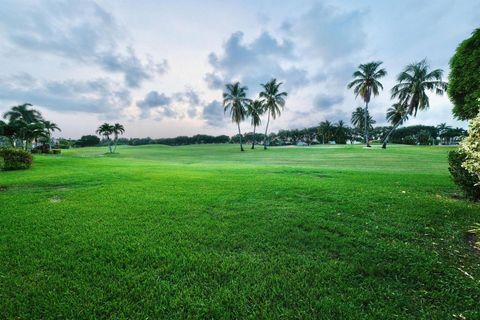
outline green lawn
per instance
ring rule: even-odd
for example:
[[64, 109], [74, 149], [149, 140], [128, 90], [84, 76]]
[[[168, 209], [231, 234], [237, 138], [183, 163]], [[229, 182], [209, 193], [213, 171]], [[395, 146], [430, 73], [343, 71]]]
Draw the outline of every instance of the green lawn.
[[27, 171], [0, 172], [0, 318], [39, 319], [57, 318], [168, 319], [233, 318], [412, 319], [454, 319], [454, 314], [462, 314], [468, 319], [480, 319], [480, 255], [475, 255], [465, 240], [465, 232], [475, 222], [480, 222], [480, 206], [457, 198], [458, 191], [449, 178], [447, 159], [448, 148], [393, 146], [387, 150], [347, 146], [260, 149], [240, 154], [238, 145], [172, 147], [153, 145], [138, 147], [118, 147], [119, 155], [105, 156], [106, 147], [69, 150], [61, 156], [36, 156], [33, 168]]

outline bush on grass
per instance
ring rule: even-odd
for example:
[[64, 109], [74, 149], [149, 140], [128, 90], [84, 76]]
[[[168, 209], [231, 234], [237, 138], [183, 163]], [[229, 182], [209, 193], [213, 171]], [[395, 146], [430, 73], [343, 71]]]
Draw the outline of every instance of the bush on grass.
[[12, 148], [0, 148], [0, 159], [2, 160], [0, 164], [1, 169], [5, 170], [9, 170], [28, 169], [31, 165], [33, 160], [32, 155], [28, 152], [24, 150]]
[[463, 167], [463, 164], [466, 159], [466, 155], [463, 151], [459, 150], [454, 150], [449, 153], [449, 170], [455, 183], [461, 188], [467, 198], [471, 200], [476, 201], [480, 200], [480, 186], [476, 184], [480, 183], [479, 177], [471, 173]]

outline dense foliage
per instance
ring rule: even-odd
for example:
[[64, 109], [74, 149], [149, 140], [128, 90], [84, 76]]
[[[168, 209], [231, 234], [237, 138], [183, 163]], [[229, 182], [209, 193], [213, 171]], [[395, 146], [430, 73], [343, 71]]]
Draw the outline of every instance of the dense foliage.
[[462, 190], [467, 198], [476, 201], [480, 200], [480, 187], [476, 184], [480, 183], [479, 177], [471, 173], [463, 167], [463, 164], [466, 159], [466, 155], [462, 150], [458, 151], [456, 150], [449, 153], [449, 170], [452, 176], [453, 180]]
[[471, 119], [475, 117], [479, 111], [479, 105], [476, 100], [480, 98], [480, 28], [474, 31], [471, 37], [462, 42], [457, 49], [455, 54], [450, 61], [450, 68], [448, 94], [454, 105], [453, 112], [456, 117], [462, 120]]
[[100, 141], [100, 139], [98, 136], [94, 135], [84, 135], [77, 141], [76, 141], [74, 145], [80, 147], [84, 147], [95, 146], [99, 145]]
[[6, 170], [10, 170], [27, 169], [31, 166], [32, 162], [32, 155], [28, 152], [24, 150], [20, 149], [12, 148], [0, 148], [0, 165], [1, 169]]
[[[472, 174], [477, 176], [480, 181], [480, 112], [479, 115], [470, 122], [469, 134], [462, 142], [460, 148], [461, 151], [464, 152], [466, 158], [463, 164], [463, 167]], [[480, 191], [480, 184], [476, 186]]]

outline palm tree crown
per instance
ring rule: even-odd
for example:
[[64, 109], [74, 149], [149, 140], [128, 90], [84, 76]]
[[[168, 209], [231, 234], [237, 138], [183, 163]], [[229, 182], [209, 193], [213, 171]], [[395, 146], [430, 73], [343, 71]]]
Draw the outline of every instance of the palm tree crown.
[[8, 111], [3, 115], [4, 119], [7, 119], [12, 122], [16, 120], [22, 120], [26, 122], [27, 123], [33, 123], [38, 122], [42, 120], [42, 117], [40, 112], [34, 109], [27, 108], [32, 106], [32, 104], [26, 103], [25, 104], [14, 106]]
[[99, 127], [95, 132], [106, 137], [108, 141], [110, 138], [110, 136], [113, 132], [113, 126], [107, 123], [105, 123], [100, 126]]
[[354, 80], [349, 83], [347, 87], [349, 89], [353, 88], [355, 93], [356, 97], [360, 95], [365, 102], [366, 103], [370, 103], [371, 95], [376, 96], [379, 94], [379, 89], [383, 90], [383, 85], [377, 80], [383, 77], [387, 74], [386, 70], [382, 68], [380, 70], [379, 68], [382, 63], [381, 61], [376, 61], [368, 63], [359, 65], [358, 70], [353, 73]]
[[408, 120], [408, 115], [406, 107], [400, 103], [395, 103], [388, 109], [387, 110], [386, 119], [393, 125], [401, 125], [406, 121]]
[[255, 127], [261, 125], [261, 115], [263, 114], [264, 110], [264, 105], [262, 101], [260, 100], [254, 100], [247, 104], [247, 115], [252, 118], [251, 119], [251, 125]]
[[246, 115], [246, 110], [245, 106], [250, 100], [246, 96], [247, 87], [241, 86], [239, 82], [234, 83], [226, 85], [226, 92], [223, 93], [223, 104], [225, 113], [230, 108], [230, 112], [232, 121], [238, 124], [245, 119]]
[[[365, 127], [365, 112], [361, 107], [357, 107], [355, 111], [353, 112], [352, 113], [351, 121], [352, 125], [359, 129], [361, 129]], [[367, 111], [367, 126], [370, 130], [371, 129], [373, 128], [373, 124], [377, 123]]]
[[268, 82], [261, 85], [264, 90], [259, 94], [263, 101], [265, 105], [265, 111], [274, 119], [280, 115], [285, 105], [285, 97], [287, 97], [287, 92], [281, 92], [279, 88], [282, 84], [282, 82], [277, 82], [277, 79], [273, 79]]
[[418, 110], [424, 110], [429, 108], [429, 99], [426, 90], [435, 91], [436, 94], [442, 95], [447, 87], [447, 83], [442, 81], [443, 70], [437, 69], [429, 71], [430, 67], [424, 58], [422, 61], [410, 64], [399, 74], [397, 78], [398, 84], [392, 88], [392, 98], [398, 98], [401, 103], [407, 105], [407, 114], [416, 116]]

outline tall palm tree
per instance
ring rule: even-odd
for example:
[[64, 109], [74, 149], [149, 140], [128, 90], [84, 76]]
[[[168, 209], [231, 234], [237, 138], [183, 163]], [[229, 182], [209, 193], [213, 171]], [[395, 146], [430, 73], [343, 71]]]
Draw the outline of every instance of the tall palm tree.
[[42, 120], [42, 116], [40, 112], [37, 110], [28, 108], [32, 106], [32, 104], [26, 103], [21, 105], [10, 107], [12, 108], [3, 115], [4, 119], [8, 119], [9, 121], [13, 121], [21, 119], [27, 123], [31, 123], [38, 122]]
[[251, 124], [253, 127], [253, 132], [252, 145], [251, 149], [254, 149], [255, 143], [255, 137], [256, 127], [260, 125], [261, 125], [261, 115], [263, 114], [264, 110], [264, 106], [262, 101], [260, 100], [254, 100], [247, 104], [247, 114], [251, 119]]
[[[365, 102], [365, 107], [364, 111], [365, 115], [365, 118], [367, 118], [368, 112], [368, 104], [370, 101], [372, 96], [379, 96], [379, 89], [383, 90], [383, 86], [378, 79], [382, 78], [387, 74], [386, 70], [382, 68], [380, 70], [379, 68], [382, 63], [381, 61], [375, 61], [364, 64], [360, 64], [357, 71], [354, 72], [353, 75], [354, 80], [349, 83], [347, 87], [349, 89], [353, 88], [356, 97], [360, 96]], [[364, 124], [366, 146], [370, 147], [368, 136], [368, 130], [367, 121]]]
[[325, 121], [324, 121], [319, 124], [318, 133], [318, 134], [322, 136], [322, 142], [324, 145], [326, 140], [328, 142], [332, 135], [334, 128], [331, 122], [327, 120]]
[[273, 79], [268, 82], [260, 85], [264, 88], [262, 92], [260, 92], [260, 96], [263, 100], [265, 106], [265, 110], [268, 114], [267, 124], [265, 129], [264, 148], [266, 151], [268, 143], [268, 130], [270, 118], [276, 119], [276, 117], [280, 115], [285, 105], [285, 99], [288, 95], [287, 92], [283, 92], [279, 89], [282, 84], [282, 82], [277, 83], [277, 79]]
[[401, 125], [408, 120], [408, 116], [407, 109], [405, 105], [400, 103], [395, 103], [387, 110], [386, 119], [387, 119], [389, 123], [393, 125], [393, 128], [389, 131], [387, 135], [384, 139], [382, 146], [382, 148], [386, 149], [387, 144], [392, 133]]
[[[357, 107], [355, 111], [353, 112], [352, 113], [351, 122], [353, 126], [359, 129], [365, 128], [366, 126], [369, 130], [373, 129], [373, 124], [377, 123], [376, 122], [369, 114], [368, 112], [365, 114], [364, 109], [360, 108], [362, 107]], [[367, 121], [365, 121], [365, 116], [366, 114], [367, 116]]]
[[112, 148], [110, 136], [113, 132], [113, 126], [107, 123], [103, 123], [101, 126], [100, 125], [96, 131], [96, 133], [97, 133], [104, 136], [106, 139], [108, 144], [109, 152], [112, 153]]
[[430, 67], [424, 58], [422, 61], [407, 65], [405, 68], [397, 77], [398, 84], [393, 87], [391, 91], [392, 99], [398, 98], [400, 103], [406, 105], [408, 115], [416, 116], [418, 110], [424, 110], [429, 108], [429, 98], [427, 94], [427, 90], [434, 92], [442, 96], [447, 87], [447, 83], [442, 81], [443, 69], [437, 69], [429, 71]]
[[113, 152], [115, 152], [117, 147], [118, 139], [119, 134], [123, 134], [125, 131], [125, 130], [124, 126], [118, 123], [115, 123], [112, 127], [112, 132], [114, 135], [114, 147]]
[[232, 121], [236, 123], [238, 127], [241, 151], [244, 151], [242, 141], [242, 137], [240, 127], [240, 122], [244, 120], [247, 114], [246, 106], [250, 101], [246, 96], [247, 87], [241, 86], [239, 82], [234, 83], [226, 85], [226, 90], [223, 94], [223, 102], [224, 112], [226, 112], [229, 108]]

